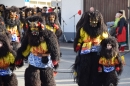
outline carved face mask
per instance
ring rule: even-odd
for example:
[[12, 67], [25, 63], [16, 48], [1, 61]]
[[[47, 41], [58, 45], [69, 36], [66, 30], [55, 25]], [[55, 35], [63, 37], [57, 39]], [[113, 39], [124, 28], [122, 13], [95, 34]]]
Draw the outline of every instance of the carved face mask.
[[2, 6], [0, 6], [0, 11], [4, 11], [4, 7]]
[[90, 22], [90, 26], [92, 27], [96, 27], [98, 23], [99, 19], [99, 17], [98, 13], [94, 12], [90, 12], [92, 13], [89, 13], [90, 19], [89, 18]]
[[39, 28], [38, 27], [40, 26], [39, 22], [35, 21], [37, 22], [32, 22], [28, 21], [29, 23], [30, 28], [32, 35], [39, 35]]
[[21, 13], [22, 18], [25, 18], [25, 12], [23, 10]]
[[27, 12], [27, 17], [33, 16], [32, 15], [32, 11], [28, 11], [30, 12]]
[[49, 20], [51, 23], [54, 23], [55, 19], [55, 15], [50, 15]]
[[16, 12], [14, 12], [10, 11], [10, 17], [11, 19], [16, 18], [17, 15]]

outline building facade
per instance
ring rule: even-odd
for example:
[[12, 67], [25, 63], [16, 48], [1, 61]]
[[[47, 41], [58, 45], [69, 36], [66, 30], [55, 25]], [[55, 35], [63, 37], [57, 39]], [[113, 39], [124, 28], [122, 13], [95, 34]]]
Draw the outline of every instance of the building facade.
[[29, 2], [29, 6], [32, 7], [43, 7], [44, 6], [51, 7], [51, 0], [30, 0]]

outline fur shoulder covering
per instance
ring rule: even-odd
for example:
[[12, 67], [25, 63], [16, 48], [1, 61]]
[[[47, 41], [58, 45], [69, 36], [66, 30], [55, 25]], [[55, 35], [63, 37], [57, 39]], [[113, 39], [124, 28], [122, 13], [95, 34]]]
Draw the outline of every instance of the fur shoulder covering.
[[57, 29], [55, 33], [57, 37], [59, 40], [59, 38], [62, 34], [62, 31], [60, 27], [58, 30]]
[[43, 36], [46, 42], [48, 47], [49, 53], [51, 53], [51, 59], [54, 60], [58, 61], [60, 56], [60, 53], [57, 39], [56, 35], [51, 31], [46, 29], [42, 32], [43, 34]]
[[11, 27], [16, 26], [14, 25], [20, 26], [20, 20], [18, 19], [12, 21], [11, 19], [7, 19], [6, 23], [8, 23], [5, 25], [9, 25]]

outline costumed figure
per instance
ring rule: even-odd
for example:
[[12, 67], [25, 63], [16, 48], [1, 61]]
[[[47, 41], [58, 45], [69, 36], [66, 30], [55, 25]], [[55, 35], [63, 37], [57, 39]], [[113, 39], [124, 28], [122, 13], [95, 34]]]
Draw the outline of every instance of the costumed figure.
[[[33, 16], [35, 11], [34, 8], [26, 8], [25, 11], [25, 19], [29, 17]], [[24, 22], [23, 27], [23, 35], [25, 35], [28, 28], [28, 26], [27, 22]]]
[[76, 29], [78, 30], [76, 36], [75, 40], [74, 41], [74, 51], [79, 54], [76, 57], [75, 63], [73, 65], [74, 78], [78, 85], [81, 86], [99, 86], [98, 78], [98, 74], [97, 70], [98, 66], [99, 55], [98, 53], [100, 49], [100, 43], [103, 39], [108, 37], [109, 35], [107, 31], [107, 28], [104, 22], [102, 14], [98, 11], [91, 12], [89, 11], [87, 12], [85, 12], [83, 20], [82, 28]]
[[20, 14], [20, 26], [22, 30], [22, 34], [24, 30], [23, 31], [23, 26], [25, 22], [25, 9], [22, 9], [21, 7]]
[[45, 5], [42, 10], [42, 17], [45, 22], [47, 18], [47, 13], [48, 15], [47, 11], [47, 7]]
[[42, 16], [42, 9], [38, 7], [37, 6], [36, 11], [37, 15], [36, 13], [37, 16]]
[[15, 62], [17, 66], [18, 67], [22, 67], [24, 59], [28, 58], [28, 61], [29, 65], [27, 69], [26, 67], [24, 78], [25, 76], [25, 86], [56, 86], [54, 79], [53, 73], [54, 74], [55, 74], [54, 69], [57, 69], [60, 55], [59, 50], [59, 48], [57, 40], [55, 34], [49, 30], [45, 29], [42, 18], [39, 16], [38, 16], [27, 17], [26, 21], [28, 24], [28, 28], [27, 33], [24, 37], [20, 48], [18, 49], [17, 54], [16, 60]]
[[11, 39], [12, 44], [13, 48], [13, 50], [17, 51], [18, 47], [20, 47], [20, 41], [22, 37], [22, 32], [20, 26], [20, 21], [18, 17], [19, 9], [17, 7], [13, 6], [9, 8], [8, 11], [9, 16], [7, 16], [8, 18], [6, 20], [6, 28], [9, 33], [10, 33], [12, 38]]
[[100, 74], [101, 86], [117, 86], [118, 84], [119, 79], [118, 76], [121, 75], [121, 74], [123, 70], [123, 64], [125, 64], [124, 56], [120, 56], [118, 48], [118, 43], [114, 37], [112, 38], [113, 37], [102, 40], [100, 45], [101, 47], [100, 56], [99, 63], [98, 72], [102, 74]]
[[49, 12], [47, 16], [46, 29], [47, 29], [55, 33], [57, 37], [58, 40], [61, 35], [62, 35], [62, 31], [59, 23], [57, 14], [54, 12], [50, 12], [50, 14]]
[[0, 5], [0, 16], [2, 16], [5, 21], [5, 9], [6, 11], [5, 5], [1, 4]]
[[116, 31], [116, 37], [119, 44], [119, 49], [120, 51], [124, 51], [126, 46], [127, 46], [128, 39], [127, 36], [128, 35], [127, 32], [127, 23], [125, 15], [125, 11], [124, 10], [120, 10], [119, 12], [120, 16], [120, 19], [117, 26]]
[[59, 23], [57, 14], [54, 12], [50, 12], [49, 14], [48, 12], [46, 24], [46, 29], [47, 29], [53, 32], [53, 34], [54, 32], [57, 38], [58, 43], [59, 41], [59, 39], [62, 34], [62, 31]]
[[6, 29], [5, 23], [3, 18], [0, 16], [0, 34], [4, 34], [9, 38], [10, 44], [11, 42], [11, 35]]
[[110, 27], [111, 29], [110, 30], [110, 34], [111, 36], [115, 36], [116, 34], [116, 30], [118, 23], [120, 19], [120, 14], [118, 13], [116, 13], [115, 18], [114, 25]]
[[15, 63], [14, 65], [16, 54], [12, 49], [10, 45], [10, 43], [8, 37], [4, 34], [0, 33], [0, 86], [18, 86], [18, 83], [17, 78], [15, 74], [13, 72], [15, 68]]

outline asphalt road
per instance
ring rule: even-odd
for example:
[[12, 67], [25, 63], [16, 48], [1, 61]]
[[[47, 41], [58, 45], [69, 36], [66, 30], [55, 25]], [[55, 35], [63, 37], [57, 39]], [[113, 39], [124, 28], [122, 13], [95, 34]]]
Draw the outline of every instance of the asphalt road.
[[[74, 84], [73, 75], [71, 72], [71, 67], [74, 62], [76, 54], [76, 53], [73, 52], [72, 44], [68, 44], [64, 43], [66, 44], [61, 44], [61, 50], [63, 55], [62, 56], [60, 61], [60, 65], [58, 71], [59, 72], [55, 78], [57, 86], [77, 86], [77, 85], [75, 82]], [[119, 85], [117, 86], [130, 86], [130, 53], [126, 53], [128, 54], [125, 54], [126, 64], [124, 67], [124, 70], [122, 74], [119, 78], [120, 78]], [[18, 78], [19, 85], [17, 86], [24, 86], [24, 72], [25, 68], [29, 65], [27, 64], [25, 64], [25, 66], [21, 68], [16, 70], [15, 72]]]

